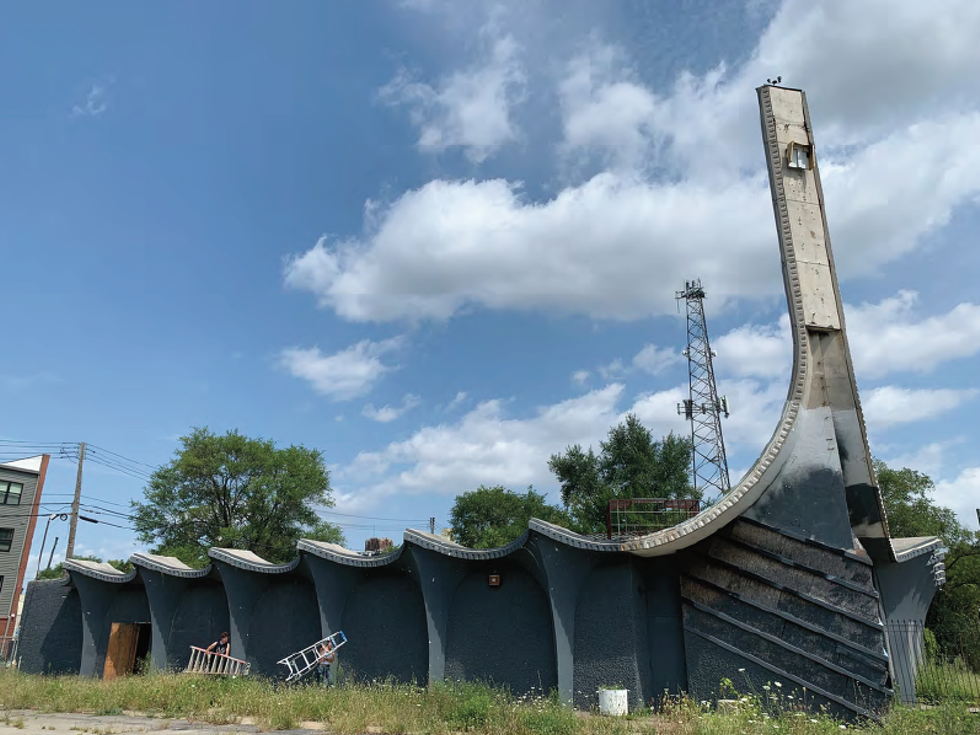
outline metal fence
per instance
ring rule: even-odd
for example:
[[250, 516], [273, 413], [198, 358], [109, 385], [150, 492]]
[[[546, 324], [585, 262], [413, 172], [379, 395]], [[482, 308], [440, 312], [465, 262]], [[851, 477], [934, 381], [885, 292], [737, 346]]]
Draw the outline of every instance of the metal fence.
[[948, 701], [962, 702], [974, 706], [980, 706], [980, 620], [963, 625], [952, 632], [946, 631], [939, 640], [921, 623], [914, 621], [889, 621], [886, 625], [893, 678], [897, 698], [907, 704], [935, 704]]
[[700, 509], [700, 501], [692, 499], [640, 498], [628, 499], [617, 499], [609, 500], [606, 522], [608, 539], [618, 536], [640, 535], [671, 527], [696, 515]]

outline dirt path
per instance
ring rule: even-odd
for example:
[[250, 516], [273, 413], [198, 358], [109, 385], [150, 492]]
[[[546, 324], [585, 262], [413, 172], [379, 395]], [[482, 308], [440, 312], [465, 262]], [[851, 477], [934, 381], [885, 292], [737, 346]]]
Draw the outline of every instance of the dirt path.
[[[0, 735], [108, 735], [130, 735], [161, 732], [186, 732], [190, 735], [252, 735], [261, 731], [250, 718], [243, 718], [242, 723], [229, 725], [216, 725], [200, 722], [191, 722], [187, 720], [149, 717], [133, 714], [111, 715], [96, 715], [69, 713], [39, 713], [34, 711], [13, 710], [0, 713]], [[276, 731], [280, 733], [298, 735], [312, 735], [311, 731], [323, 731], [323, 724], [314, 722], [302, 723], [299, 729]]]

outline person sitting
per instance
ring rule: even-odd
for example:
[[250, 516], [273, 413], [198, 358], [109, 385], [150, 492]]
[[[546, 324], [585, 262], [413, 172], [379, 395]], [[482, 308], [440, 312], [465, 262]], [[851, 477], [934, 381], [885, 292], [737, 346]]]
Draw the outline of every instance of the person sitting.
[[319, 683], [325, 686], [334, 686], [334, 678], [332, 665], [336, 659], [336, 655], [332, 641], [327, 640], [325, 644], [321, 644], [317, 651], [318, 654], [317, 679]]

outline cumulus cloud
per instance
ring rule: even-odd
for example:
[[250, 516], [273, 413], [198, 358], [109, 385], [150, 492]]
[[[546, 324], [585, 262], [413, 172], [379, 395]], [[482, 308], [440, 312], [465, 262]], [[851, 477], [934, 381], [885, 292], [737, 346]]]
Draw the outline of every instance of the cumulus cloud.
[[[865, 380], [903, 372], [927, 374], [947, 362], [980, 354], [980, 305], [964, 301], [945, 313], [928, 316], [919, 313], [919, 296], [915, 291], [903, 290], [878, 302], [844, 306], [849, 342], [858, 379]], [[717, 338], [713, 344], [719, 354], [717, 363], [729, 375], [776, 378], [788, 375], [792, 359], [792, 345], [788, 315], [783, 315], [777, 323], [742, 325]]]
[[963, 470], [954, 478], [950, 480], [943, 480], [936, 483], [935, 500], [939, 505], [953, 509], [956, 513], [961, 523], [971, 530], [978, 530], [977, 510], [980, 505], [980, 467], [971, 467]]
[[[637, 76], [623, 50], [597, 41], [568, 59], [557, 85], [564, 150], [601, 149], [609, 167], [543, 200], [528, 197], [519, 181], [500, 178], [482, 181], [435, 180], [402, 196], [375, 212], [363, 234], [346, 240], [323, 239], [288, 263], [286, 281], [316, 294], [320, 305], [351, 321], [444, 320], [469, 307], [548, 310], [629, 319], [663, 313], [674, 305], [668, 296], [687, 273], [698, 272], [720, 300], [769, 295], [781, 290], [768, 185], [765, 178], [754, 87], [778, 69], [786, 82], [807, 88], [817, 127], [830, 225], [842, 278], [865, 274], [910, 251], [980, 191], [980, 116], [974, 113], [980, 95], [970, 77], [980, 58], [974, 39], [980, 5], [956, 0], [943, 13], [912, 3], [852, 3], [839, 0], [815, 5], [789, 0], [782, 4], [746, 63], [732, 70], [722, 63], [701, 76], [682, 74], [668, 91], [654, 91]], [[400, 78], [383, 92], [386, 99], [409, 105], [421, 129], [420, 143], [433, 146], [464, 145], [479, 157], [516, 135], [511, 91], [525, 87], [517, 70], [514, 37], [503, 22], [484, 26], [481, 37], [490, 55], [475, 66], [430, 84]], [[655, 171], [640, 165], [656, 153]], [[943, 39], [934, 43], [908, 42], [910, 38]]]
[[723, 367], [726, 374], [768, 378], [786, 378], [789, 374], [792, 362], [792, 339], [788, 314], [783, 316], [776, 324], [763, 325], [747, 324], [736, 328], [714, 340], [712, 346], [718, 353], [718, 365]]
[[864, 413], [870, 432], [893, 425], [916, 422], [933, 418], [958, 406], [964, 402], [975, 397], [980, 391], [972, 389], [957, 390], [953, 389], [910, 389], [893, 386], [883, 386], [866, 391], [862, 400]]
[[559, 93], [563, 119], [563, 151], [568, 156], [579, 150], [598, 152], [608, 164], [638, 168], [647, 157], [653, 133], [655, 99], [653, 93], [636, 80], [621, 49], [611, 45], [594, 43], [588, 51], [570, 61], [564, 80], [560, 82]]
[[[692, 180], [655, 184], [632, 175], [604, 172], [543, 202], [528, 201], [518, 184], [501, 179], [482, 181], [434, 181], [405, 194], [375, 215], [377, 224], [362, 241], [320, 239], [313, 248], [287, 262], [286, 283], [315, 293], [321, 305], [352, 321], [445, 320], [471, 305], [491, 309], [537, 309], [623, 319], [671, 313], [675, 286], [694, 271], [710, 286], [718, 307], [730, 299], [774, 295], [782, 290], [768, 187], [762, 173], [732, 182], [724, 191]], [[926, 146], [918, 134], [899, 133], [840, 163], [833, 162], [824, 181], [841, 276], [861, 274], [912, 249], [920, 238], [946, 223], [955, 206], [980, 193], [980, 145], [962, 144], [980, 137], [980, 115], [931, 124], [931, 142]], [[886, 151], [909, 165], [909, 177], [892, 172], [882, 179], [878, 159]], [[861, 193], [874, 179], [873, 195]]]
[[[547, 467], [548, 457], [576, 443], [597, 447], [612, 426], [623, 420], [628, 412], [635, 413], [656, 438], [672, 432], [686, 434], [690, 426], [677, 412], [677, 406], [687, 394], [687, 385], [641, 394], [627, 400], [625, 384], [615, 382], [563, 401], [538, 408], [529, 416], [519, 417], [505, 400], [483, 401], [455, 422], [421, 427], [406, 440], [394, 442], [379, 450], [361, 452], [352, 463], [338, 470], [338, 483], [357, 483], [360, 508], [395, 493], [454, 495], [482, 484], [501, 484], [517, 487], [533, 484], [547, 491], [557, 486]], [[721, 383], [720, 388], [739, 409], [723, 426], [730, 457], [742, 458], [742, 465], [750, 465], [771, 435], [785, 399], [785, 386], [745, 380]]]
[[402, 71], [379, 92], [380, 99], [388, 104], [407, 107], [412, 121], [419, 129], [418, 147], [435, 153], [454, 146], [462, 147], [473, 162], [480, 163], [501, 146], [517, 139], [518, 135], [513, 109], [522, 99], [525, 77], [519, 59], [519, 46], [510, 34], [490, 40], [486, 56], [469, 68], [450, 74], [433, 85], [416, 80], [408, 71]]
[[862, 375], [877, 377], [891, 372], [904, 371], [928, 373], [947, 361], [973, 356], [980, 352], [980, 305], [967, 302], [961, 303], [946, 313], [922, 318], [917, 315], [915, 308], [919, 301], [918, 293], [904, 289], [896, 295], [877, 304], [864, 304], [846, 309], [847, 326], [857, 371]]
[[393, 406], [387, 404], [379, 408], [375, 408], [373, 404], [366, 404], [362, 410], [362, 415], [371, 420], [381, 423], [388, 423], [400, 418], [413, 409], [420, 405], [421, 399], [417, 396], [413, 394], [406, 394], [399, 405]]
[[652, 344], [647, 344], [632, 359], [632, 367], [657, 376], [671, 367], [684, 364], [686, 360], [682, 355], [675, 350], [668, 348], [662, 348]]
[[317, 394], [337, 400], [348, 400], [368, 393], [376, 382], [396, 367], [382, 363], [381, 358], [401, 347], [403, 343], [403, 338], [394, 338], [378, 342], [363, 340], [339, 352], [325, 356], [318, 347], [306, 348], [295, 347], [284, 349], [280, 356], [280, 364], [294, 376], [306, 380]]

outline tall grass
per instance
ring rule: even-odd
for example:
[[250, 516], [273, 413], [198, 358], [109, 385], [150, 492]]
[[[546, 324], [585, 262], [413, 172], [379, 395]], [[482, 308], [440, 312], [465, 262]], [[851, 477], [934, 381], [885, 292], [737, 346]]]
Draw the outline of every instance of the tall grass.
[[918, 670], [915, 681], [916, 695], [925, 702], [940, 702], [948, 700], [964, 703], [980, 707], [980, 674], [972, 670], [962, 658], [957, 658], [951, 661], [930, 661]]
[[122, 677], [109, 682], [70, 676], [36, 676], [0, 669], [0, 720], [12, 710], [106, 714], [134, 712], [167, 718], [183, 718], [215, 724], [235, 724], [248, 717], [264, 729], [288, 729], [312, 722], [337, 735], [375, 731], [420, 735], [455, 735], [460, 732], [490, 735], [624, 735], [628, 733], [676, 735], [754, 735], [758, 733], [804, 735], [839, 735], [841, 730], [886, 735], [926, 735], [980, 733], [980, 717], [952, 704], [926, 712], [897, 709], [882, 726], [869, 724], [856, 728], [845, 726], [831, 718], [793, 709], [791, 702], [781, 709], [754, 696], [737, 697], [732, 711], [722, 712], [684, 698], [667, 700], [658, 712], [643, 711], [624, 718], [610, 718], [563, 708], [553, 695], [514, 697], [502, 690], [476, 683], [448, 683], [422, 688], [383, 681], [328, 689], [309, 685], [285, 686], [255, 677], [232, 679], [161, 673]]

